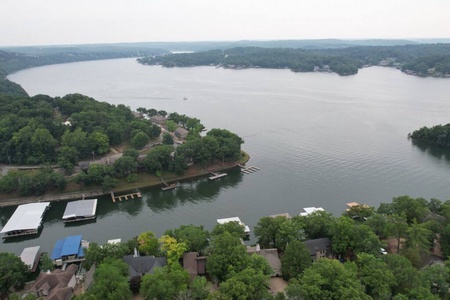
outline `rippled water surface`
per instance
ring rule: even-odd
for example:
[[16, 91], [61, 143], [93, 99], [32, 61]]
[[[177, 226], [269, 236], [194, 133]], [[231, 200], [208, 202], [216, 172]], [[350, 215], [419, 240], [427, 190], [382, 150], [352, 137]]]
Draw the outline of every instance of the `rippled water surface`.
[[[181, 188], [175, 191], [163, 192], [156, 188], [144, 190], [144, 199], [113, 204], [108, 198], [100, 199], [97, 222], [67, 227], [60, 221], [66, 203], [55, 203], [46, 216], [42, 232], [38, 238], [14, 239], [0, 245], [1, 249], [18, 253], [26, 246], [40, 245], [47, 251], [51, 250], [56, 239], [72, 234], [82, 233], [84, 238], [103, 243], [112, 238], [128, 239], [142, 231], [150, 229], [160, 236], [167, 229], [191, 223], [213, 228], [216, 218], [238, 216], [252, 228], [262, 216], [287, 212], [294, 216], [304, 207], [319, 206], [338, 215], [345, 209], [345, 203], [355, 201], [377, 206], [381, 202], [391, 201], [392, 197], [406, 194], [415, 197], [450, 199], [450, 186], [449, 182], [450, 156], [446, 151], [413, 145], [407, 138], [407, 134], [417, 128], [450, 122], [450, 79], [424, 78], [412, 77], [393, 69], [376, 67], [361, 70], [356, 76], [343, 77], [333, 74], [311, 73], [294, 73], [287, 70], [227, 70], [210, 67], [180, 68], [169, 69], [138, 65], [132, 58], [48, 66], [18, 72], [8, 77], [23, 86], [31, 96], [40, 93], [58, 96], [77, 92], [114, 104], [126, 104], [132, 108], [143, 107], [174, 111], [201, 119], [207, 128], [227, 128], [245, 139], [243, 147], [251, 156], [249, 164], [259, 167], [260, 171], [247, 175], [236, 171], [213, 183], [204, 178], [183, 182]], [[1, 208], [0, 221], [3, 226], [15, 208]]]

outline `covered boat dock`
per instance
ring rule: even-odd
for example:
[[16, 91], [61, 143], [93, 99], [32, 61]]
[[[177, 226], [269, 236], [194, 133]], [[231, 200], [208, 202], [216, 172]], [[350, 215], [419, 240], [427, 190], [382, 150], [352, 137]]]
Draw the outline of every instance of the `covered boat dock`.
[[41, 202], [39, 203], [35, 203], [20, 205], [17, 208], [14, 213], [0, 232], [3, 233], [5, 238], [10, 237], [33, 234], [37, 234], [39, 229], [42, 224], [42, 219], [45, 212], [48, 208], [51, 202]]
[[64, 222], [71, 222], [87, 220], [93, 219], [96, 217], [97, 199], [88, 199], [86, 200], [82, 200], [70, 202], [67, 205], [62, 218]]
[[250, 228], [242, 222], [241, 221], [239, 217], [231, 217], [229, 218], [217, 219], [217, 223], [220, 224], [224, 224], [230, 222], [236, 222], [242, 226], [244, 227], [244, 231], [246, 235], [249, 235], [250, 233]]

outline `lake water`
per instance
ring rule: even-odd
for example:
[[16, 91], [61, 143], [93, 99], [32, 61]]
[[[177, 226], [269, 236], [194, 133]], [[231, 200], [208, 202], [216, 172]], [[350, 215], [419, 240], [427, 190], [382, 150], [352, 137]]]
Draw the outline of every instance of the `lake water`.
[[[407, 138], [408, 133], [423, 126], [448, 123], [450, 115], [450, 79], [410, 77], [395, 69], [376, 67], [361, 70], [357, 75], [346, 77], [325, 73], [294, 73], [287, 70], [228, 70], [205, 67], [167, 69], [156, 66], [138, 65], [133, 58], [47, 66], [26, 70], [8, 76], [11, 80], [21, 84], [30, 95], [43, 94], [62, 96], [68, 93], [82, 93], [101, 101], [127, 105], [134, 109], [141, 107], [161, 109], [199, 118], [207, 128], [227, 128], [245, 139], [243, 147], [251, 156], [249, 164], [259, 167], [260, 171], [249, 175], [234, 171], [222, 179], [211, 182], [204, 178], [183, 182], [178, 190], [163, 192], [158, 188], [145, 189], [143, 199], [113, 204], [108, 196], [99, 200], [97, 221], [93, 223], [65, 226], [61, 219], [65, 206], [64, 202], [54, 203], [46, 215], [41, 236], [7, 240], [0, 244], [1, 251], [9, 251], [19, 254], [24, 247], [38, 245], [50, 252], [56, 240], [72, 234], [83, 234], [83, 238], [102, 243], [114, 238], [128, 239], [146, 230], [152, 230], [159, 236], [167, 229], [191, 223], [211, 229], [218, 218], [237, 216], [252, 228], [262, 216], [287, 212], [294, 216], [307, 206], [319, 206], [337, 215], [341, 214], [347, 202], [356, 201], [378, 207], [380, 202], [389, 202], [394, 197], [406, 194], [415, 197], [450, 199], [449, 171], [450, 167], [450, 155], [445, 150], [415, 146]], [[16, 207], [1, 208], [0, 225], [4, 225]]]

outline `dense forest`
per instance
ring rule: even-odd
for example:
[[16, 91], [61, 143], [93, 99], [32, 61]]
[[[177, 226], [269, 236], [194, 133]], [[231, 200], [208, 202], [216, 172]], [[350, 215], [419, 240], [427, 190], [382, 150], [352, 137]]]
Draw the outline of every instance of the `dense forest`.
[[[244, 226], [236, 222], [218, 224], [210, 231], [199, 225], [184, 225], [168, 230], [159, 238], [147, 228], [130, 240], [122, 243], [100, 245], [92, 240], [86, 253], [84, 267], [96, 266], [93, 285], [83, 294], [76, 295], [75, 299], [113, 299], [132, 299], [138, 295], [144, 299], [215, 299], [269, 300], [328, 299], [332, 300], [351, 299], [399, 299], [447, 299], [450, 295], [450, 269], [446, 259], [450, 253], [450, 202], [433, 199], [413, 198], [406, 195], [394, 198], [391, 203], [381, 203], [378, 209], [365, 205], [355, 205], [337, 217], [325, 211], [317, 211], [305, 216], [278, 216], [262, 217], [253, 230], [260, 248], [243, 245]], [[1, 290], [3, 296], [7, 295], [10, 287], [20, 287], [27, 278], [28, 270], [17, 256], [7, 253], [0, 253], [0, 274], [11, 274], [16, 280], [6, 281]], [[151, 273], [130, 275], [124, 256], [131, 255], [136, 251], [144, 259], [149, 256], [159, 257], [164, 263]], [[187, 252], [204, 262], [207, 276], [200, 276], [183, 258]], [[274, 293], [269, 283], [276, 269], [288, 283], [283, 292]], [[309, 245], [318, 239], [331, 241], [320, 258]], [[40, 269], [51, 271], [54, 267], [45, 254]]]
[[[205, 129], [198, 119], [154, 109], [139, 108], [137, 113], [124, 105], [113, 105], [78, 94], [71, 94], [63, 97], [52, 97], [44, 95], [38, 95], [33, 97], [0, 95], [0, 104], [2, 108], [0, 115], [0, 162], [7, 164], [30, 165], [57, 165], [71, 174], [80, 161], [102, 157], [110, 152], [111, 147], [121, 145], [128, 148], [120, 158], [107, 164], [94, 163], [74, 178], [78, 184], [99, 184], [106, 190], [113, 188], [117, 183], [116, 178], [126, 177], [130, 181], [136, 180], [137, 171], [146, 171], [153, 175], [166, 171], [182, 175], [190, 163], [205, 165], [215, 162], [235, 161], [240, 158], [242, 139], [229, 131], [221, 129], [212, 129], [203, 136], [199, 134]], [[22, 195], [41, 194], [53, 186], [64, 189], [66, 183], [60, 175], [47, 166], [34, 173], [19, 172], [11, 172], [0, 178], [0, 192], [18, 191]], [[175, 149], [172, 135], [166, 132], [161, 138], [161, 127], [152, 123], [148, 118], [155, 115], [168, 116], [167, 132], [174, 132], [179, 126], [189, 130], [186, 142]], [[150, 143], [157, 145], [149, 149]]]
[[359, 68], [366, 66], [375, 65], [391, 66], [399, 68], [408, 73], [417, 75], [450, 76], [450, 44], [423, 44], [419, 45], [387, 46], [365, 46], [342, 48], [316, 49], [270, 48], [244, 47], [221, 50], [214, 50], [192, 53], [182, 53], [140, 58], [138, 62], [148, 65], [161, 65], [165, 67], [220, 66], [227, 68], [286, 68], [296, 72], [306, 72], [319, 71], [334, 72], [340, 75], [349, 75], [356, 74]]
[[450, 123], [445, 125], [437, 125], [430, 128], [425, 126], [417, 130], [416, 130], [409, 134], [409, 137], [418, 141], [428, 143], [426, 144], [436, 145], [441, 147], [450, 148]]

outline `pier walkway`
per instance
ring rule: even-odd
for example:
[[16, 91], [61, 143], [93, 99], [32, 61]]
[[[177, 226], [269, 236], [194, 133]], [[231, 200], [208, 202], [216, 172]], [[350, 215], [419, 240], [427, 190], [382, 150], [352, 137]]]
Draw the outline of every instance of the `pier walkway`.
[[119, 201], [132, 199], [137, 198], [142, 198], [142, 195], [140, 191], [138, 190], [137, 189], [135, 193], [131, 193], [123, 195], [116, 196], [113, 191], [110, 192], [111, 196], [113, 202]]

